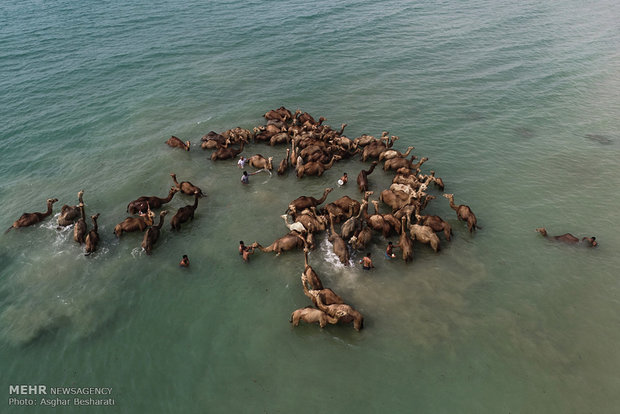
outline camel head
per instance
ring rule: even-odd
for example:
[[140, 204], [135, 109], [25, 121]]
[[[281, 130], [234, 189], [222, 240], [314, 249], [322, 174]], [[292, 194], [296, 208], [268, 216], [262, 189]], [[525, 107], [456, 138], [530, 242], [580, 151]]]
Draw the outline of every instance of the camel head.
[[443, 194], [443, 196], [449, 200], [453, 201], [454, 197], [453, 194], [445, 193], [447, 194]]
[[328, 188], [327, 189], [326, 187], [325, 192], [328, 193], [332, 192], [334, 188], [332, 187]]
[[91, 216], [91, 219], [94, 221], [98, 219], [100, 215], [100, 213], [98, 213], [96, 214]]
[[47, 199], [47, 204], [53, 204], [57, 202], [59, 200], [56, 198], [52, 198], [54, 199]]
[[166, 216], [168, 212], [167, 210], [164, 210], [160, 212], [160, 217], [162, 217]]
[[171, 192], [174, 194], [180, 190], [176, 187], [171, 187], [170, 189], [170, 193]]
[[535, 231], [540, 233], [542, 235], [546, 237], [547, 237], [547, 232], [545, 228], [543, 227], [541, 228], [536, 228]]
[[78, 199], [81, 199], [83, 197], [84, 191], [85, 190], [80, 190], [78, 193]]
[[170, 176], [174, 179], [176, 179], [176, 174], [174, 173], [170, 173]]

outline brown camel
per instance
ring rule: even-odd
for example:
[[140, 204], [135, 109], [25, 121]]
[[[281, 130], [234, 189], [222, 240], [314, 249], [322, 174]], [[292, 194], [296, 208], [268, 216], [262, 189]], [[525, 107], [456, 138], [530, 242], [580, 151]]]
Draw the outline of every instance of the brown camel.
[[20, 218], [15, 221], [12, 226], [8, 228], [5, 232], [6, 233], [13, 228], [17, 228], [30, 226], [35, 224], [41, 221], [52, 214], [52, 205], [58, 201], [58, 199], [54, 198], [46, 200], [47, 210], [43, 213], [39, 212], [29, 213], [23, 213]]
[[344, 266], [348, 266], [350, 258], [348, 249], [347, 245], [340, 235], [335, 231], [333, 223], [333, 216], [334, 215], [330, 214], [330, 233], [328, 239], [332, 244], [334, 253], [338, 257], [340, 261]]
[[435, 171], [430, 171], [430, 175], [433, 179], [433, 181], [438, 188], [442, 191], [443, 191], [445, 187], [444, 184], [443, 180], [439, 177], [435, 177]]
[[147, 255], [151, 254], [153, 246], [157, 241], [160, 235], [163, 224], [164, 218], [168, 211], [164, 210], [160, 212], [160, 218], [159, 222], [156, 226], [152, 226], [148, 228], [144, 235], [143, 240], [141, 246], [145, 251]]
[[405, 223], [407, 219], [406, 217], [401, 217], [401, 232], [398, 246], [401, 250], [403, 259], [406, 262], [413, 260], [413, 245], [414, 243], [412, 239], [407, 235]]
[[247, 163], [248, 161], [248, 164], [254, 167], [259, 169], [263, 169], [272, 170], [273, 168], [272, 163], [273, 157], [266, 158], [260, 154], [256, 154], [248, 158]]
[[362, 314], [347, 304], [337, 304], [327, 305], [322, 302], [320, 295], [315, 295], [317, 306], [318, 308], [332, 317], [337, 318], [339, 323], [348, 323], [353, 322], [354, 328], [358, 331], [363, 329], [363, 318]]
[[301, 196], [291, 202], [288, 207], [287, 212], [291, 211], [294, 213], [300, 212], [307, 208], [314, 207], [323, 203], [327, 197], [327, 195], [334, 189], [330, 187], [325, 189], [323, 194], [321, 198], [317, 199], [313, 197], [309, 196]]
[[291, 149], [287, 148], [286, 153], [286, 155], [279, 165], [277, 172], [278, 175], [282, 175], [288, 170], [289, 166], [289, 160], [290, 150]]
[[378, 202], [375, 200], [371, 201], [375, 208], [375, 214], [369, 215], [367, 211], [368, 205], [366, 204], [362, 210], [363, 211], [362, 215], [370, 228], [374, 230], [382, 233], [383, 237], [388, 238], [392, 229], [391, 225], [389, 224], [381, 214], [378, 214]]
[[325, 164], [318, 161], [307, 162], [307, 163], [297, 167], [297, 177], [302, 179], [304, 175], [311, 175], [322, 176], [325, 170], [330, 169], [333, 165], [335, 161], [341, 159], [342, 157], [338, 155], [333, 155], [329, 163]]
[[367, 191], [368, 191], [368, 181], [367, 176], [371, 174], [374, 170], [376, 166], [378, 163], [377, 161], [373, 161], [369, 170], [361, 170], [357, 178], [357, 182], [359, 190], [363, 193]]
[[176, 214], [172, 217], [171, 222], [171, 230], [175, 230], [179, 231], [181, 228], [181, 224], [189, 220], [193, 220], [195, 211], [198, 205], [199, 195], [197, 191], [194, 195], [195, 199], [193, 205], [187, 205], [178, 209]]
[[363, 223], [361, 231], [356, 235], [352, 236], [350, 240], [349, 240], [351, 247], [357, 250], [366, 250], [366, 247], [370, 242], [372, 238], [372, 231], [367, 224]]
[[[350, 206], [351, 211], [348, 213], [352, 216], [344, 222], [341, 227], [341, 236], [344, 240], [348, 240], [354, 235], [360, 232], [362, 228], [363, 219], [361, 217], [362, 212], [360, 206], [360, 210], [356, 216], [353, 216], [352, 212], [353, 206]], [[367, 204], [367, 200], [363, 200], [362, 205]]]
[[399, 139], [396, 135], [389, 138], [381, 136], [383, 137], [378, 140], [372, 141], [367, 145], [364, 148], [362, 152], [362, 161], [365, 161], [369, 158], [378, 158], [381, 153], [392, 147], [394, 141]]
[[310, 298], [316, 307], [316, 298], [318, 294], [322, 302], [326, 305], [336, 304], [340, 304], [344, 303], [344, 300], [332, 290], [328, 288], [314, 289], [308, 289], [309, 282], [304, 274], [302, 272], [301, 278], [303, 290], [305, 295]]
[[261, 246], [259, 243], [255, 242], [250, 246], [254, 248], [258, 248], [264, 252], [276, 252], [276, 256], [278, 256], [284, 251], [292, 250], [297, 247], [305, 247], [306, 241], [301, 235], [295, 232], [291, 232], [276, 240], [270, 245], [266, 247]]
[[338, 323], [338, 318], [332, 317], [326, 313], [318, 309], [308, 306], [307, 307], [295, 310], [291, 315], [291, 319], [290, 322], [292, 322], [294, 326], [298, 326], [301, 319], [302, 320], [307, 323], [319, 323], [320, 327], [323, 328], [328, 324], [326, 323], [334, 324]]
[[440, 217], [436, 215], [427, 215], [421, 216], [416, 213], [416, 218], [419, 224], [430, 227], [436, 232], [443, 232], [445, 237], [447, 241], [450, 241], [451, 239], [452, 232], [450, 224], [445, 221]]
[[387, 149], [380, 154], [379, 157], [379, 161], [392, 159], [393, 158], [398, 158], [396, 157], [404, 158], [408, 157], [410, 153], [415, 147], [411, 146], [409, 146], [404, 154], [396, 150], [392, 149]]
[[454, 198], [453, 194], [443, 194], [443, 196], [449, 200], [450, 207], [455, 211], [459, 220], [463, 220], [467, 222], [468, 228], [471, 234], [477, 228], [482, 228], [477, 225], [477, 220], [475, 215], [468, 205], [454, 205]]
[[327, 220], [325, 216], [318, 214], [315, 207], [311, 207], [310, 209], [306, 209], [301, 212], [301, 214], [297, 214], [295, 218], [295, 222], [301, 223], [307, 232], [312, 233], [323, 231], [327, 228]]
[[174, 147], [184, 149], [185, 151], [189, 151], [190, 149], [190, 141], [187, 141], [183, 142], [182, 140], [175, 136], [171, 136], [165, 143], [171, 147]]
[[80, 210], [80, 217], [75, 224], [74, 229], [74, 241], [80, 244], [85, 243], [85, 238], [87, 231], [87, 225], [85, 219], [86, 219], [85, 215], [84, 204], [81, 202], [79, 206]]
[[78, 192], [78, 205], [72, 206], [66, 205], [62, 205], [60, 214], [58, 218], [58, 225], [61, 227], [65, 227], [70, 225], [74, 223], [76, 219], [80, 217], [80, 208], [79, 204], [84, 202], [82, 198], [84, 191], [82, 190]]
[[175, 185], [178, 190], [187, 195], [193, 195], [197, 192], [200, 197], [204, 196], [202, 190], [188, 181], [182, 181], [180, 184], [177, 180], [176, 173], [171, 173], [170, 175], [172, 178]]
[[167, 197], [162, 198], [155, 196], [142, 196], [137, 199], [130, 202], [127, 207], [126, 211], [131, 214], [135, 214], [141, 211], [145, 211], [150, 208], [159, 208], [163, 205], [171, 201], [175, 193], [180, 190], [176, 187], [171, 187], [171, 188]]
[[211, 155], [211, 160], [215, 161], [218, 160], [223, 160], [235, 158], [239, 154], [244, 150], [245, 141], [241, 141], [238, 150], [231, 147], [221, 147], [215, 150]]
[[289, 132], [280, 132], [280, 133], [273, 135], [270, 139], [270, 146], [273, 146], [279, 144], [288, 144], [291, 140], [291, 136], [287, 133]]
[[320, 279], [316, 273], [313, 269], [309, 264], [308, 256], [309, 248], [304, 246], [304, 256], [305, 260], [304, 271], [302, 274], [302, 285], [306, 280], [312, 289], [320, 290], [324, 288], [322, 283]]
[[97, 220], [100, 214], [98, 213], [90, 217], [93, 223], [93, 227], [86, 236], [85, 242], [86, 246], [85, 247], [85, 255], [88, 256], [96, 250], [99, 242], [98, 227]]
[[144, 217], [143, 216], [135, 217], [128, 217], [123, 221], [115, 226], [114, 230], [115, 236], [120, 237], [125, 232], [143, 231], [149, 226], [153, 225], [154, 213], [151, 211], [149, 211], [148, 215]]
[[[554, 240], [560, 241], [571, 244], [577, 244], [580, 240], [579, 238], [569, 233], [566, 233], [562, 235], [554, 236], [549, 236], [545, 228], [537, 228], [536, 231], [546, 238], [550, 238]], [[596, 237], [592, 236], [593, 237], [583, 237], [580, 241], [585, 241], [590, 247], [594, 247], [598, 245], [596, 241]]]

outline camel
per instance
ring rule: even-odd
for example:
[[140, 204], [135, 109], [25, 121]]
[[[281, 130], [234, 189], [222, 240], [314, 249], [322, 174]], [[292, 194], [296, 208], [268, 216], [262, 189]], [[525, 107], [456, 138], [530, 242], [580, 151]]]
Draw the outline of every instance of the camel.
[[307, 231], [311, 234], [317, 232], [324, 231], [327, 227], [327, 220], [325, 216], [317, 214], [316, 207], [311, 207], [310, 209], [306, 209], [301, 212], [301, 214], [297, 214], [294, 221], [301, 223]]
[[383, 167], [384, 171], [391, 170], [397, 170], [400, 168], [406, 168], [410, 170], [414, 171], [421, 167], [421, 165], [428, 161], [428, 157], [424, 157], [417, 163], [413, 165], [413, 161], [416, 157], [415, 155], [410, 158], [412, 159], [402, 158], [399, 157], [390, 159], [385, 162]]
[[368, 181], [367, 176], [371, 174], [374, 170], [376, 166], [378, 163], [377, 161], [373, 161], [369, 170], [361, 170], [357, 178], [357, 182], [360, 192], [364, 193], [369, 190], [368, 189]]
[[417, 193], [412, 193], [408, 194], [401, 191], [397, 191], [383, 190], [380, 195], [380, 200], [387, 205], [391, 207], [393, 212], [395, 212], [400, 209], [412, 203], [416, 199]]
[[305, 281], [309, 284], [312, 289], [320, 290], [324, 288], [322, 283], [320, 279], [316, 273], [313, 269], [309, 264], [308, 256], [309, 248], [304, 246], [304, 256], [305, 260], [304, 271], [302, 274], [302, 284], [305, 290], [306, 288]]
[[248, 164], [254, 167], [259, 169], [263, 169], [272, 170], [273, 168], [272, 163], [273, 157], [266, 158], [260, 154], [256, 154], [248, 158], [247, 163], [248, 161]]
[[254, 134], [250, 130], [239, 127], [235, 127], [224, 132], [222, 134], [225, 138], [229, 140], [230, 143], [238, 143], [242, 141], [247, 144], [252, 138], [253, 140]]
[[388, 132], [384, 131], [379, 139], [375, 138], [375, 137], [370, 135], [364, 134], [359, 137], [355, 138], [353, 141], [357, 148], [358, 147], [364, 147], [368, 145], [373, 142], [379, 142], [387, 139]]
[[[537, 228], [536, 231], [540, 233], [544, 238], [549, 238], [567, 243], [574, 244], [581, 242], [579, 238], [569, 233], [566, 233], [562, 235], [554, 236], [549, 236], [545, 228]], [[583, 243], [584, 241], [588, 243], [590, 247], [594, 247], [598, 245], [596, 241], [596, 237], [592, 236], [593, 237], [583, 237], [581, 240]]]
[[154, 213], [151, 210], [146, 217], [138, 216], [140, 217], [128, 217], [123, 221], [115, 226], [114, 232], [117, 237], [121, 237], [124, 232], [144, 231], [147, 227], [153, 225]]
[[338, 155], [333, 155], [329, 163], [325, 164], [318, 161], [309, 162], [297, 168], [297, 177], [302, 179], [304, 175], [313, 175], [322, 176], [325, 170], [330, 169], [335, 161], [341, 159], [342, 157]]
[[454, 204], [454, 198], [453, 194], [443, 194], [443, 196], [449, 200], [450, 207], [455, 211], [459, 220], [463, 220], [467, 222], [468, 228], [470, 232], [482, 227], [477, 226], [477, 220], [475, 215], [468, 205], [458, 205], [458, 206]]
[[211, 131], [205, 135], [201, 139], [201, 149], [214, 149], [223, 147], [227, 147], [232, 141], [224, 136], [213, 131]]
[[405, 222], [407, 218], [403, 216], [401, 219], [401, 232], [399, 242], [397, 246], [401, 249], [402, 253], [403, 260], [406, 262], [413, 260], [413, 245], [414, 243], [412, 239], [408, 236], [406, 231]]
[[58, 225], [62, 227], [68, 226], [74, 223], [75, 219], [79, 218], [80, 214], [80, 204], [83, 204], [83, 198], [84, 191], [80, 190], [78, 193], [78, 205], [72, 206], [66, 205], [66, 204], [61, 207], [61, 211], [58, 220]]
[[363, 329], [363, 318], [362, 314], [347, 304], [337, 304], [327, 305], [322, 302], [320, 295], [315, 294], [316, 302], [318, 308], [332, 317], [337, 318], [339, 323], [348, 323], [353, 322], [354, 328], [358, 331]]
[[382, 215], [377, 213], [378, 209], [378, 203], [375, 199], [371, 202], [375, 207], [375, 214], [369, 215], [367, 211], [368, 206], [369, 205], [365, 204], [362, 209], [362, 216], [365, 220], [369, 227], [373, 229], [382, 233], [383, 237], [388, 238], [390, 234], [392, 228], [390, 224], [386, 221]]
[[142, 196], [137, 199], [130, 202], [127, 207], [126, 211], [131, 214], [135, 214], [141, 211], [145, 211], [150, 208], [159, 208], [163, 205], [171, 201], [175, 193], [179, 191], [179, 188], [172, 186], [167, 197], [162, 198], [155, 196]]
[[[353, 216], [352, 212], [353, 206], [350, 206], [351, 211], [350, 212], [351, 217], [346, 221], [345, 221], [341, 227], [341, 236], [344, 240], [348, 240], [354, 235], [360, 232], [362, 228], [362, 223], [363, 221], [361, 217], [362, 212], [360, 207], [360, 210], [356, 216]], [[362, 205], [367, 204], [366, 200], [362, 201]]]
[[194, 195], [195, 199], [193, 205], [187, 205], [178, 209], [176, 214], [172, 217], [171, 222], [171, 230], [180, 230], [181, 226], [180, 225], [185, 222], [189, 220], [193, 220], [195, 211], [198, 205], [199, 194], [197, 191]]
[[169, 174], [172, 178], [177, 189], [183, 193], [187, 195], [193, 195], [197, 192], [200, 197], [204, 196], [202, 190], [188, 181], [182, 181], [181, 183], [177, 182], [176, 174], [174, 173]]
[[235, 158], [239, 154], [244, 150], [245, 141], [241, 141], [239, 148], [235, 149], [230, 147], [221, 147], [214, 151], [211, 155], [211, 160], [215, 161], [218, 160], [223, 160]]
[[290, 150], [291, 149], [287, 148], [286, 153], [286, 155], [279, 165], [277, 172], [278, 175], [282, 175], [288, 170], [289, 166], [289, 160]]
[[276, 256], [279, 256], [283, 251], [287, 251], [297, 247], [305, 247], [306, 241], [301, 235], [295, 232], [291, 232], [276, 240], [270, 245], [266, 247], [261, 246], [259, 243], [255, 242], [250, 246], [254, 248], [258, 248], [264, 252], [276, 252]]
[[52, 214], [52, 208], [53, 204], [59, 200], [55, 198], [46, 200], [47, 210], [43, 213], [39, 212], [29, 213], [23, 213], [15, 222], [4, 232], [7, 233], [13, 228], [17, 228], [30, 226], [35, 224], [41, 221]]
[[271, 110], [269, 111], [264, 115], [265, 119], [270, 120], [275, 120], [283, 122], [287, 122], [287, 121], [292, 119], [293, 118], [293, 114], [287, 109], [283, 106], [281, 106], [281, 107], [275, 110]]
[[85, 219], [84, 203], [80, 203], [79, 207], [80, 209], [80, 217], [75, 224], [74, 229], [74, 241], [80, 244], [85, 243], [85, 236], [87, 232], [87, 225]]
[[439, 247], [440, 240], [431, 227], [427, 226], [419, 225], [415, 224], [411, 224], [409, 227], [411, 238], [419, 241], [425, 244], [429, 244], [435, 252], [439, 251], [440, 245]]
[[352, 236], [349, 242], [352, 248], [359, 250], [365, 250], [367, 245], [371, 241], [372, 237], [372, 231], [366, 223], [362, 223], [362, 228], [360, 232], [356, 235]]
[[334, 189], [330, 187], [325, 189], [323, 194], [320, 200], [310, 196], [301, 196], [291, 202], [288, 207], [287, 212], [292, 211], [293, 213], [300, 212], [307, 208], [314, 207], [323, 203], [327, 197], [327, 195]]
[[98, 228], [97, 220], [100, 214], [98, 213], [90, 217], [93, 223], [93, 227], [86, 236], [85, 242], [86, 246], [85, 247], [85, 255], [88, 256], [96, 250], [99, 241]]
[[308, 281], [305, 274], [302, 273], [301, 278], [304, 294], [311, 299], [316, 307], [316, 297], [319, 296], [322, 303], [326, 305], [337, 304], [343, 304], [344, 300], [332, 290], [328, 288], [314, 289], [308, 289], [309, 282]]
[[439, 177], [435, 177], [435, 171], [430, 171], [430, 175], [433, 179], [433, 181], [438, 188], [442, 191], [443, 191], [445, 187], [444, 184], [443, 180]]
[[266, 126], [258, 127], [254, 128], [254, 142], [266, 141], [271, 139], [273, 136], [278, 134], [282, 132], [286, 132], [287, 128], [284, 126], [279, 126], [269, 122]]
[[168, 211], [164, 210], [160, 212], [160, 218], [159, 222], [156, 226], [152, 226], [148, 228], [144, 235], [143, 240], [141, 246], [145, 251], [147, 255], [151, 254], [153, 246], [158, 239], [163, 225], [164, 218]]
[[171, 147], [181, 148], [185, 150], [185, 151], [189, 151], [190, 149], [190, 141], [187, 141], [183, 142], [182, 140], [175, 136], [171, 136], [165, 143]]
[[335, 231], [333, 223], [333, 216], [334, 215], [330, 214], [330, 229], [331, 231], [329, 235], [328, 240], [332, 243], [334, 252], [344, 266], [348, 266], [350, 258], [348, 248], [345, 242], [339, 234]]
[[371, 142], [365, 146], [362, 152], [362, 156], [361, 160], [365, 161], [369, 158], [378, 158], [381, 153], [392, 147], [394, 141], [400, 139], [396, 136], [392, 136], [389, 138], [381, 136], [383, 138]]
[[295, 231], [301, 234], [307, 232], [307, 230], [305, 226], [300, 222], [289, 223], [288, 218], [289, 218], [288, 214], [284, 214], [280, 216], [284, 220], [287, 227], [290, 231]]
[[396, 150], [392, 149], [387, 149], [379, 154], [379, 161], [386, 160], [399, 157], [400, 158], [404, 158], [408, 157], [410, 153], [416, 147], [410, 146], [409, 146], [404, 154]]
[[307, 323], [319, 323], [320, 327], [323, 328], [328, 324], [326, 323], [334, 324], [338, 323], [338, 318], [332, 317], [326, 313], [318, 309], [308, 306], [307, 307], [295, 310], [291, 315], [291, 319], [290, 322], [292, 322], [294, 326], [298, 326], [300, 319]]
[[443, 232], [445, 237], [447, 241], [450, 241], [451, 239], [452, 232], [450, 224], [446, 222], [440, 217], [436, 215], [428, 215], [420, 216], [419, 214], [415, 214], [419, 224], [430, 227], [436, 232]]
[[273, 135], [270, 139], [270, 146], [273, 146], [277, 144], [282, 144], [286, 143], [287, 145], [291, 140], [291, 136], [287, 133], [289, 132], [280, 132], [280, 133]]

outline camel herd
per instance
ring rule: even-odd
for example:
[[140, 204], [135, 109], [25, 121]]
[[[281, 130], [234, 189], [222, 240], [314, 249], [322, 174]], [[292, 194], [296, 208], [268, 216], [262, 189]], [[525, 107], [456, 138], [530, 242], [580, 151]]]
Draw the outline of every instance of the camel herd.
[[[373, 238], [381, 237], [387, 240], [394, 235], [400, 241], [393, 247], [400, 248], [404, 262], [412, 262], [415, 242], [429, 245], [436, 253], [440, 247], [440, 235], [447, 241], [451, 240], [452, 230], [450, 224], [437, 215], [427, 215], [422, 213], [435, 196], [426, 193], [431, 184], [443, 192], [444, 182], [432, 172], [423, 174], [420, 167], [429, 159], [424, 157], [417, 161], [417, 155], [411, 155], [413, 145], [401, 152], [392, 147], [398, 138], [385, 132], [378, 138], [367, 134], [351, 139], [344, 135], [345, 123], [337, 131], [324, 123], [325, 117], [315, 118], [299, 109], [293, 113], [283, 107], [264, 113], [266, 123], [251, 130], [238, 127], [219, 133], [212, 131], [202, 137], [200, 148], [212, 151], [210, 158], [214, 161], [236, 158], [251, 143], [263, 143], [271, 146], [286, 145], [286, 151], [277, 168], [277, 175], [284, 175], [293, 170], [298, 180], [310, 176], [320, 176], [337, 162], [356, 156], [370, 163], [370, 168], [359, 171], [357, 185], [361, 195], [360, 201], [345, 195], [326, 204], [326, 199], [333, 189], [327, 187], [320, 197], [301, 196], [290, 202], [283, 217], [290, 231], [266, 247], [255, 241], [250, 247], [277, 254], [297, 248], [305, 249], [305, 268], [302, 278], [304, 293], [313, 300], [314, 308], [297, 310], [293, 314], [292, 321], [318, 322], [323, 327], [325, 323], [352, 322], [357, 330], [363, 327], [363, 317], [330, 290], [323, 289], [320, 280], [308, 263], [308, 252], [316, 247], [315, 236], [326, 230], [334, 253], [345, 267], [350, 265], [350, 255], [353, 250], [365, 250]], [[170, 231], [180, 231], [181, 224], [193, 219], [200, 198], [206, 195], [189, 181], [177, 181], [176, 175], [171, 173], [173, 184], [166, 197], [142, 196], [128, 203], [126, 210], [130, 215], [114, 227], [114, 234], [119, 238], [126, 232], [145, 232], [141, 246], [147, 254], [151, 253], [160, 236], [167, 210], [161, 211], [156, 225], [154, 210], [161, 208], [180, 192], [194, 198], [194, 203], [178, 209], [170, 221]], [[62, 207], [58, 222], [59, 226], [74, 225], [74, 240], [85, 245], [86, 255], [96, 251], [99, 240], [97, 229], [98, 214], [91, 216], [92, 228], [88, 232], [83, 199], [84, 191], [79, 191], [77, 205]], [[384, 171], [395, 173], [390, 187], [379, 192], [378, 201], [370, 198], [377, 190], [372, 191], [371, 175], [382, 161]], [[453, 194], [444, 194], [459, 220], [466, 220], [470, 233], [478, 228], [475, 215], [467, 205], [455, 205]], [[9, 229], [32, 225], [52, 214], [52, 206], [58, 199], [49, 199], [46, 213], [24, 213]], [[248, 164], [254, 168], [272, 171], [274, 158], [256, 154], [246, 158]], [[191, 143], [173, 136], [164, 143], [172, 147], [190, 151]], [[379, 202], [390, 209], [390, 213], [382, 213]], [[375, 211], [368, 211], [371, 203]]]

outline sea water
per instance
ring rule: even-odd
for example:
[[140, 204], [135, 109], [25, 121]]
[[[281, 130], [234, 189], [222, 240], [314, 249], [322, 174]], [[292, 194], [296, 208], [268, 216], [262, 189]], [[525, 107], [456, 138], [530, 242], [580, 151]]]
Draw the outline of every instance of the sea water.
[[[50, 387], [112, 387], [113, 407], [62, 406], [62, 412], [229, 412], [612, 413], [620, 404], [620, 356], [617, 207], [620, 202], [620, 59], [619, 2], [453, 1], [430, 2], [346, 0], [342, 2], [38, 1], [4, 1], [0, 9], [0, 205], [5, 229], [24, 212], [44, 211], [46, 198], [59, 198], [52, 216], [39, 224], [0, 235], [0, 381], [6, 401], [12, 384], [44, 384]], [[369, 165], [356, 159], [338, 162], [320, 178], [258, 173], [243, 187], [235, 160], [212, 162], [199, 145], [201, 135], [240, 126], [249, 129], [265, 123], [263, 113], [282, 106], [325, 117], [334, 129], [346, 122], [345, 136], [396, 134], [395, 148], [429, 158], [422, 172], [436, 171], [457, 203], [471, 206], [482, 228], [471, 235], [435, 187], [427, 212], [441, 216], [453, 226], [453, 241], [442, 240], [440, 253], [416, 243], [413, 264], [383, 258], [386, 241], [376, 234], [370, 247], [377, 269], [363, 273], [358, 262], [365, 252], [353, 252], [351, 267], [338, 264], [323, 233], [308, 258], [324, 283], [365, 315], [364, 329], [358, 333], [350, 326], [290, 325], [290, 312], [311, 304], [300, 287], [304, 252], [256, 253], [245, 264], [236, 252], [239, 240], [267, 245], [288, 231], [280, 217], [290, 201], [301, 195], [319, 197], [326, 187], [335, 187], [327, 202], [346, 194], [360, 200], [354, 177]], [[172, 233], [168, 222], [177, 209], [194, 201], [188, 196], [175, 194], [151, 257], [140, 249], [142, 234], [130, 233], [117, 240], [112, 228], [126, 217], [126, 203], [142, 195], [166, 196], [174, 174], [204, 189], [194, 220]], [[55, 223], [62, 204], [77, 204], [77, 192], [83, 189], [87, 217], [99, 212], [99, 251], [86, 258], [68, 230], [57, 230]], [[600, 244], [596, 249], [553, 243], [534, 231], [543, 225], [552, 234], [595, 235]], [[252, 144], [243, 153], [273, 156], [277, 166], [286, 148]], [[369, 177], [373, 198], [391, 182], [380, 166]], [[163, 142], [172, 135], [193, 142], [190, 153], [168, 147]], [[2, 412], [47, 412], [49, 408], [5, 405]], [[345, 170], [352, 180], [344, 188], [334, 185]], [[190, 257], [190, 269], [177, 267], [183, 253]]]

